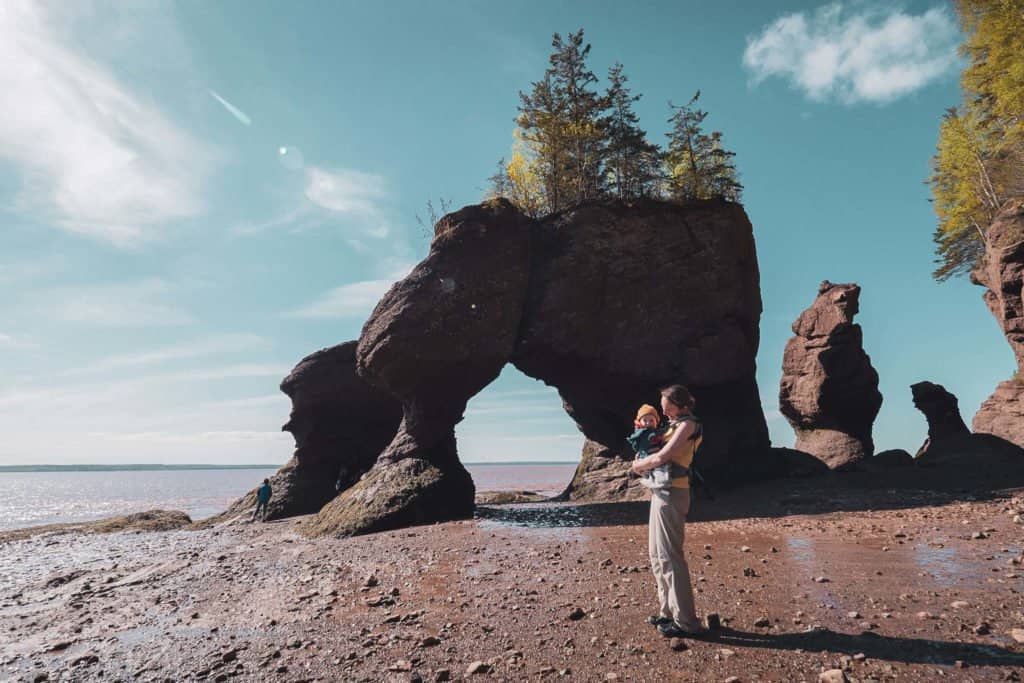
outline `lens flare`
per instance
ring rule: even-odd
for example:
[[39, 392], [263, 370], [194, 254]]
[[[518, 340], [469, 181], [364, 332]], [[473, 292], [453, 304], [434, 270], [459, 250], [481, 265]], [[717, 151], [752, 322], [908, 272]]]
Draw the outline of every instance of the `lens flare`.
[[304, 158], [300, 149], [293, 146], [280, 146], [278, 149], [278, 157], [283, 166], [290, 170], [301, 170], [304, 165]]

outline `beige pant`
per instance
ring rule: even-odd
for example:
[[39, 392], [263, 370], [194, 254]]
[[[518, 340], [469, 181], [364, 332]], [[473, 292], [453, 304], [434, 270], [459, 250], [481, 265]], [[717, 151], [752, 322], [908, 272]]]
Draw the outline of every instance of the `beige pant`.
[[672, 618], [678, 626], [687, 631], [699, 631], [700, 625], [695, 610], [689, 570], [683, 551], [686, 518], [690, 504], [690, 490], [685, 488], [672, 488], [664, 491], [653, 491], [650, 507], [649, 528], [649, 552], [652, 568], [656, 582], [660, 608], [660, 616]]

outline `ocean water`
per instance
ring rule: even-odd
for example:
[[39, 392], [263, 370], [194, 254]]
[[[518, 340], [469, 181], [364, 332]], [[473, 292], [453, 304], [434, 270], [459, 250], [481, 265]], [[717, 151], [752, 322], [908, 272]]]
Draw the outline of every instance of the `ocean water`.
[[[0, 530], [44, 524], [83, 521], [157, 508], [186, 511], [195, 521], [221, 512], [235, 499], [275, 472], [277, 467], [247, 469], [205, 469], [86, 471], [0, 471]], [[547, 495], [558, 494], [571, 479], [575, 465], [562, 463], [467, 464], [478, 491], [528, 490]]]

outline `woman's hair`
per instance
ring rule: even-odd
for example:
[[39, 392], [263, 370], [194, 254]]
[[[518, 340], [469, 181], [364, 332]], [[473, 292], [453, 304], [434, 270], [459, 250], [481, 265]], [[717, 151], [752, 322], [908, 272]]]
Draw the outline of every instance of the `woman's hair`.
[[686, 387], [678, 384], [674, 384], [661, 389], [660, 394], [681, 409], [693, 408], [696, 402], [694, 397]]

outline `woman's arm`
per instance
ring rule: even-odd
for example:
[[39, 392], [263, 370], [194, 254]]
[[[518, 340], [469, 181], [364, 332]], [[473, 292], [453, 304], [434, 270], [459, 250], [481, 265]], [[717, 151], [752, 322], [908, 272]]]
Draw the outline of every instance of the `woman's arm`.
[[658, 452], [633, 462], [632, 471], [641, 475], [671, 461], [674, 455], [682, 449], [682, 444], [693, 436], [696, 431], [696, 423], [690, 419], [682, 423], [673, 433], [670, 439]]

